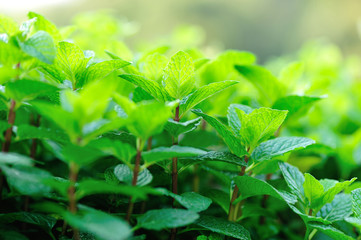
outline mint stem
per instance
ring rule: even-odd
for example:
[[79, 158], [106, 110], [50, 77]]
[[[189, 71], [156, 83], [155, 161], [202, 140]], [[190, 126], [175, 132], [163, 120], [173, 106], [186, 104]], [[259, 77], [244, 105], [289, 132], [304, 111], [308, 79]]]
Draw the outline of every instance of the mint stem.
[[[70, 185], [68, 190], [69, 206], [69, 210], [72, 214], [76, 214], [77, 212], [77, 205], [76, 194], [75, 196], [76, 190], [75, 185], [77, 181], [79, 168], [74, 162], [71, 162], [69, 166], [69, 175]], [[76, 240], [80, 240], [80, 237], [79, 230], [75, 228], [73, 228], [73, 239]]]

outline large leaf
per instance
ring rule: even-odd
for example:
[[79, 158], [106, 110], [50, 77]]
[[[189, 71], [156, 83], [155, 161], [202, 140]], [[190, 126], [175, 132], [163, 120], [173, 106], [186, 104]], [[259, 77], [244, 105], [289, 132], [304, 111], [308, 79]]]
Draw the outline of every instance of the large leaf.
[[54, 217], [43, 215], [44, 214], [25, 212], [11, 212], [13, 213], [0, 214], [0, 223], [11, 223], [15, 221], [18, 221], [36, 225], [44, 228], [48, 230], [51, 230], [54, 226], [56, 222], [56, 220]]
[[277, 78], [272, 75], [268, 70], [262, 67], [253, 65], [236, 65], [235, 67], [238, 72], [255, 86], [264, 97], [267, 103], [271, 104], [277, 99], [284, 94], [285, 89], [277, 79]]
[[341, 221], [352, 214], [352, 203], [350, 195], [341, 193], [341, 194], [336, 195], [332, 202], [327, 204], [323, 206], [319, 212], [318, 211], [317, 216], [319, 216], [323, 218], [332, 222], [337, 221]]
[[290, 165], [290, 164], [282, 162], [280, 162], [279, 165], [280, 169], [285, 180], [292, 193], [294, 193], [304, 204], [305, 202], [305, 196], [304, 191], [303, 184], [305, 180], [304, 175], [300, 172], [298, 168]]
[[251, 239], [250, 234], [243, 226], [237, 223], [231, 222], [226, 220], [222, 218], [218, 218], [210, 216], [203, 215], [197, 220], [195, 224], [213, 232], [218, 233], [238, 239], [243, 240], [249, 240]]
[[96, 160], [100, 158], [105, 156], [106, 154], [98, 149], [88, 146], [79, 146], [71, 144], [68, 144], [62, 148], [62, 151], [63, 159], [68, 162], [74, 162], [81, 166], [84, 166], [91, 163]]
[[192, 58], [186, 53], [182, 51], [178, 51], [175, 55], [172, 56], [170, 61], [164, 70], [164, 74], [163, 81], [165, 86], [165, 90], [169, 93], [169, 95], [176, 99], [181, 99], [192, 91], [194, 87], [195, 79], [193, 76], [194, 70], [194, 66]]
[[159, 231], [160, 230], [168, 228], [173, 228], [182, 227], [188, 225], [192, 223], [199, 218], [199, 215], [195, 212], [189, 210], [179, 209], [159, 209], [157, 210], [152, 210], [148, 211], [144, 214], [138, 218], [138, 226], [146, 229]]
[[33, 26], [37, 31], [42, 30], [48, 33], [52, 36], [55, 41], [60, 41], [62, 37], [61, 36], [60, 32], [55, 25], [55, 24], [50, 21], [43, 16], [37, 13], [33, 12], [29, 12], [28, 15], [29, 19], [34, 18], [36, 18], [36, 21], [35, 21]]
[[44, 95], [55, 92], [59, 89], [58, 88], [50, 84], [43, 82], [34, 80], [20, 79], [22, 80], [17, 80], [13, 82], [8, 82], [5, 86], [5, 92], [6, 96], [19, 102], [33, 99], [37, 97], [38, 96]]
[[56, 129], [50, 128], [36, 127], [31, 125], [27, 125], [23, 124], [23, 125], [18, 126], [17, 132], [17, 136], [19, 140], [34, 139], [49, 139], [54, 141], [63, 142], [67, 142], [69, 141], [68, 136], [63, 133], [65, 132]]
[[17, 23], [10, 17], [6, 16], [1, 14], [0, 17], [0, 33], [5, 33], [9, 36], [13, 35], [14, 34], [18, 31], [19, 31]]
[[247, 114], [242, 109], [236, 108], [235, 110], [237, 114], [241, 124], [241, 128], [239, 134], [244, 144], [250, 147], [251, 151], [261, 142], [265, 141], [274, 134], [283, 122], [287, 115], [287, 111], [284, 111], [267, 108], [261, 108], [253, 110], [251, 113]]
[[238, 83], [238, 81], [233, 81], [229, 80], [227, 81], [217, 82], [206, 85], [201, 87], [183, 99], [182, 100], [180, 104], [180, 116], [183, 116], [186, 112], [194, 107], [201, 102], [215, 94], [222, 91], [227, 88], [233, 85]]
[[181, 134], [185, 133], [190, 132], [197, 128], [197, 127], [201, 122], [201, 117], [184, 122], [179, 122], [172, 119], [169, 119], [165, 126], [165, 130], [167, 130], [172, 136], [177, 137]]
[[309, 223], [308, 226], [312, 228], [316, 229], [327, 235], [333, 239], [342, 240], [350, 240], [355, 239], [352, 237], [347, 235], [343, 232], [329, 225], [325, 225], [318, 223]]
[[48, 64], [52, 64], [54, 61], [56, 54], [56, 49], [55, 44], [50, 34], [44, 31], [38, 31], [24, 42], [19, 41], [19, 44], [22, 50], [29, 55], [38, 59], [43, 62]]
[[144, 152], [143, 151], [142, 156], [147, 166], [163, 160], [175, 157], [192, 157], [201, 155], [206, 153], [206, 151], [199, 149], [191, 147], [182, 146], [176, 145], [169, 147], [161, 147], [155, 148], [149, 151]]
[[150, 80], [147, 79], [142, 76], [136, 75], [126, 74], [118, 75], [129, 82], [134, 84], [143, 89], [151, 95], [156, 99], [163, 102], [169, 101], [173, 99], [164, 88], [163, 86], [162, 86], [157, 82]]
[[251, 156], [254, 161], [257, 162], [268, 160], [294, 150], [296, 149], [303, 148], [315, 143], [315, 141], [311, 139], [303, 137], [279, 137], [262, 143], [257, 147], [255, 149], [252, 153]]
[[249, 176], [237, 176], [234, 180], [239, 189], [240, 194], [240, 199], [245, 199], [249, 197], [261, 195], [269, 195], [292, 204], [293, 204], [298, 201], [297, 200], [294, 195], [284, 193], [279, 191], [275, 188], [266, 182]]
[[357, 218], [361, 219], [361, 188], [358, 189], [356, 189], [351, 192], [352, 200], [352, 208], [353, 212]]
[[289, 111], [287, 117], [287, 119], [293, 116], [298, 116], [305, 113], [312, 105], [312, 104], [321, 99], [320, 97], [300, 96], [294, 95], [296, 96], [287, 96], [279, 99], [273, 104], [272, 108], [282, 110], [287, 110]]
[[28, 166], [32, 166], [34, 162], [30, 157], [18, 154], [19, 153], [10, 153], [0, 152], [0, 165], [8, 164], [9, 165], [19, 165]]
[[248, 154], [245, 148], [245, 146], [240, 143], [240, 139], [233, 135], [231, 131], [223, 124], [218, 120], [201, 112], [200, 110], [193, 110], [193, 113], [198, 114], [196, 115], [200, 116], [216, 130], [223, 139], [229, 148], [231, 152], [238, 156], [239, 157], [241, 157]]
[[88, 232], [94, 234], [97, 238], [107, 240], [123, 240], [128, 239], [131, 235], [131, 229], [129, 225], [123, 220], [119, 218], [97, 210], [84, 206], [80, 206], [77, 214], [75, 215], [69, 212], [63, 212], [62, 214], [64, 218], [70, 225], [83, 231]]
[[148, 55], [145, 59], [145, 60], [141, 62], [139, 67], [141, 71], [147, 79], [148, 79], [159, 82], [162, 78], [163, 74], [163, 70], [166, 66], [168, 62], [168, 58], [165, 56], [159, 53], [153, 53], [155, 54]]
[[211, 151], [199, 156], [182, 159], [182, 163], [188, 166], [199, 163], [210, 161], [210, 162], [215, 161], [223, 162], [233, 164], [239, 166], [247, 166], [247, 164], [244, 159], [237, 156], [229, 152], [223, 152]]

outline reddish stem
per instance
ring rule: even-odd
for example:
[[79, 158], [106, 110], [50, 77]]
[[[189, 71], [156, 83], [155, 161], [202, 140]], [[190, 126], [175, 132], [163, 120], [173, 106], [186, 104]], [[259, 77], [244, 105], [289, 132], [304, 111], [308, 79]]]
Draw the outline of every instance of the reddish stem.
[[[78, 167], [74, 162], [71, 162], [69, 168], [69, 175], [70, 185], [68, 190], [69, 206], [69, 210], [72, 214], [76, 214], [77, 213], [77, 209], [76, 190], [75, 185], [77, 181], [79, 168]], [[75, 228], [73, 228], [73, 239], [76, 240], [80, 240], [80, 237], [79, 230]]]
[[5, 140], [2, 147], [2, 151], [4, 152], [8, 152], [10, 147], [12, 134], [12, 131], [15, 120], [16, 115], [15, 110], [16, 102], [13, 100], [11, 100], [11, 105], [9, 110], [8, 121], [8, 122], [10, 126], [6, 131], [5, 134]]

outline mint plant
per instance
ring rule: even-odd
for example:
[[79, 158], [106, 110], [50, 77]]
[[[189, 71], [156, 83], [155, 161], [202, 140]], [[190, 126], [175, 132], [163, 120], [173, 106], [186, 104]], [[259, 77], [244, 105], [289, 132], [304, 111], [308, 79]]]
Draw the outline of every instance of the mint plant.
[[[9, 17], [0, 14], [0, 122], [2, 151], [0, 155], [0, 239], [243, 239], [359, 239], [361, 226], [359, 164], [361, 134], [360, 111], [356, 65], [325, 61], [334, 48], [326, 44], [305, 46], [296, 59], [286, 58], [279, 62], [256, 65], [256, 58], [252, 53], [234, 50], [221, 51], [213, 60], [204, 53], [196, 40], [180, 51], [181, 40], [170, 41], [168, 46], [156, 45], [140, 50], [126, 46], [124, 38], [135, 33], [135, 24], [119, 20], [108, 13], [83, 14], [75, 18], [74, 25], [60, 28], [40, 14], [29, 12], [27, 21], [19, 24]], [[339, 84], [337, 78], [347, 77], [345, 84]]]

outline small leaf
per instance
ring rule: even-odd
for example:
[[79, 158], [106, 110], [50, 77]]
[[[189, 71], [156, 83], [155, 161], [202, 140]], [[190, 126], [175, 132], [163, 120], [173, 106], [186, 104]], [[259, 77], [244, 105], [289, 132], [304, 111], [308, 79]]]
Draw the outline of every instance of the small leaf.
[[[132, 184], [133, 175], [133, 171], [126, 165], [124, 164], [120, 164], [116, 166], [115, 167], [113, 171], [113, 172], [116, 177], [120, 182], [124, 182], [130, 185]], [[147, 169], [145, 169], [140, 172], [139, 172], [137, 180], [137, 186], [144, 186], [148, 184], [152, 181], [153, 177], [149, 170]]]
[[175, 55], [172, 56], [170, 61], [164, 70], [164, 74], [163, 81], [165, 86], [165, 90], [169, 93], [169, 95], [176, 99], [181, 99], [192, 91], [194, 87], [195, 79], [193, 76], [194, 70], [194, 66], [192, 58], [186, 53], [182, 51], [178, 51]]
[[52, 64], [54, 61], [56, 54], [56, 49], [55, 44], [52, 38], [49, 34], [49, 33], [42, 31], [38, 31], [24, 42], [19, 41], [20, 46], [23, 51], [31, 56], [36, 58], [43, 62], [48, 64]]
[[352, 202], [352, 208], [353, 212], [357, 218], [361, 219], [361, 188], [358, 189], [356, 189], [351, 192]]
[[325, 225], [318, 223], [309, 223], [308, 226], [312, 228], [316, 229], [325, 234], [333, 239], [342, 240], [353, 240], [354, 238], [345, 234], [345, 233], [329, 225]]
[[185, 159], [187, 160], [193, 160], [193, 164], [192, 161], [191, 161], [188, 163], [189, 165], [208, 161], [212, 162], [213, 161], [217, 161], [224, 162], [232, 164], [239, 166], [247, 166], [247, 164], [244, 159], [245, 158], [240, 158], [237, 156], [229, 152], [223, 152], [211, 151], [199, 156], [188, 158]]
[[197, 127], [201, 122], [202, 117], [200, 117], [198, 118], [184, 122], [179, 122], [172, 120], [174, 119], [169, 119], [164, 128], [174, 137], [178, 137], [181, 134], [187, 133], [192, 131], [197, 128]]
[[161, 85], [157, 82], [150, 80], [147, 79], [141, 76], [128, 74], [123, 74], [118, 76], [120, 77], [131, 83], [135, 84], [137, 86], [142, 88], [156, 99], [159, 101], [164, 102], [173, 100], [173, 99]]
[[107, 240], [123, 240], [128, 239], [131, 235], [131, 229], [129, 225], [123, 220], [119, 218], [97, 210], [84, 206], [80, 206], [77, 214], [75, 215], [69, 212], [63, 212], [62, 214], [64, 218], [70, 225], [83, 231], [88, 232], [94, 234], [97, 238]]
[[303, 184], [303, 187], [306, 198], [308, 199], [309, 205], [312, 209], [318, 207], [319, 201], [318, 203], [318, 199], [322, 197], [324, 192], [324, 188], [320, 182], [311, 175], [307, 173], [305, 173], [305, 180]]
[[303, 185], [305, 180], [304, 175], [300, 172], [298, 168], [286, 163], [280, 161], [279, 165], [280, 169], [285, 180], [292, 193], [294, 193], [304, 204], [305, 202], [305, 197]]
[[162, 78], [163, 74], [163, 70], [166, 66], [168, 62], [168, 58], [165, 56], [159, 53], [155, 53], [150, 55], [149, 55], [144, 59], [146, 60], [142, 61], [139, 67], [141, 71], [147, 79], [154, 80], [152, 81], [160, 82]]
[[243, 226], [237, 223], [231, 222], [221, 218], [218, 218], [210, 216], [203, 215], [197, 220], [195, 224], [213, 232], [218, 233], [238, 239], [243, 240], [249, 240], [251, 239], [250, 234]]
[[28, 15], [29, 19], [36, 18], [36, 20], [34, 23], [34, 27], [37, 31], [41, 30], [46, 32], [50, 34], [54, 39], [56, 41], [60, 41], [62, 37], [59, 31], [55, 25], [55, 24], [50, 21], [43, 16], [37, 13], [33, 12], [29, 12]]
[[126, 61], [118, 59], [119, 60], [113, 60], [103, 61], [95, 64], [88, 67], [84, 73], [85, 82], [87, 81], [91, 81], [101, 79], [105, 77], [114, 71], [129, 65], [130, 63]]
[[228, 115], [227, 113], [228, 124], [232, 130], [234, 134], [236, 134], [240, 139], [241, 135], [240, 134], [242, 125], [240, 120], [236, 111], [236, 109], [240, 109], [241, 110], [247, 114], [251, 113], [254, 110], [250, 107], [245, 105], [237, 104], [231, 104], [228, 108]]
[[163, 229], [183, 227], [192, 223], [199, 218], [199, 215], [193, 211], [181, 209], [160, 209], [156, 210], [152, 210], [148, 211], [144, 214], [138, 218], [138, 226], [150, 230], [154, 230], [158, 231]]
[[279, 137], [262, 143], [257, 147], [255, 149], [252, 153], [251, 156], [254, 161], [257, 162], [268, 160], [294, 150], [296, 149], [303, 148], [315, 143], [315, 141], [311, 139], [303, 137]]
[[169, 147], [161, 147], [155, 148], [149, 151], [144, 152], [143, 151], [142, 156], [147, 165], [150, 165], [163, 160], [175, 157], [192, 157], [204, 154], [206, 153], [206, 151], [199, 149], [191, 147], [182, 146], [176, 145], [173, 146]]
[[196, 90], [188, 96], [182, 99], [180, 105], [180, 116], [183, 116], [186, 112], [194, 107], [201, 102], [217, 93], [222, 91], [227, 88], [235, 84], [240, 83], [237, 81], [233, 81], [229, 80], [229, 81], [216, 82], [203, 86]]
[[248, 154], [244, 146], [240, 143], [240, 139], [239, 139], [232, 134], [232, 133], [226, 126], [216, 119], [203, 113], [200, 111], [193, 110], [192, 112], [199, 116], [200, 116], [216, 130], [223, 139], [229, 148], [231, 152], [239, 157], [241, 157]]

